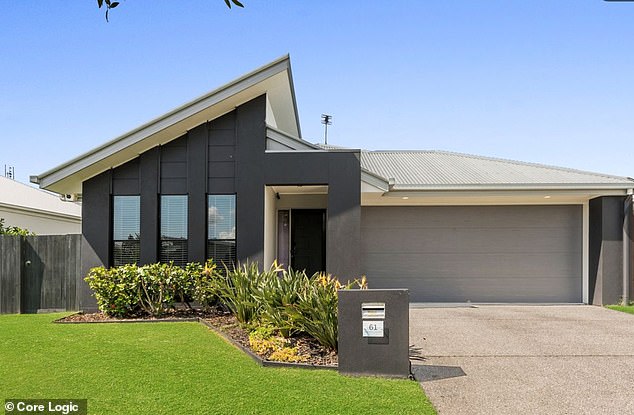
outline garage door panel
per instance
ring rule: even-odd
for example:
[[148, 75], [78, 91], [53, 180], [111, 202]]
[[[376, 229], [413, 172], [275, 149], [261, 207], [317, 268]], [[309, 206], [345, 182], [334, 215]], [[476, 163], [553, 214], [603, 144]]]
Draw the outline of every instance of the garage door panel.
[[[411, 302], [485, 302], [489, 303], [510, 302], [535, 303], [572, 303], [579, 302], [581, 291], [576, 280], [572, 278], [554, 278], [550, 277], [536, 278], [528, 278], [518, 281], [513, 291], [505, 293], [505, 297], [501, 299], [498, 291], [490, 288], [499, 284], [498, 280], [483, 277], [479, 278], [454, 279], [452, 286], [448, 287], [445, 280], [441, 278], [425, 278], [412, 286], [411, 280], [407, 278], [379, 279], [372, 283], [372, 288], [382, 288], [409, 287]], [[553, 289], [544, 292], [545, 284]]]
[[577, 263], [581, 261], [580, 255], [560, 255], [553, 253], [529, 254], [525, 255], [505, 254], [463, 254], [458, 256], [451, 254], [379, 254], [371, 255], [365, 262], [364, 271], [369, 278], [382, 277], [401, 274], [414, 277], [439, 276], [449, 278], [475, 276], [485, 276], [505, 278], [523, 277], [532, 275], [541, 276], [555, 276], [562, 275], [577, 278], [574, 274], [578, 268]]
[[[377, 228], [397, 229], [447, 227], [447, 219], [449, 211], [454, 227], [472, 227], [481, 228], [485, 227], [500, 228], [509, 227], [518, 228], [550, 227], [554, 224], [564, 227], [575, 227], [579, 226], [582, 214], [580, 206], [572, 206], [568, 205], [556, 206], [444, 206], [422, 207], [413, 206], [385, 207], [363, 207], [364, 222], [362, 226]], [[385, 210], [398, 209], [399, 220], [395, 222], [392, 217], [384, 215]], [[423, 209], [425, 220], [421, 222], [421, 209]], [[526, 209], [530, 209], [532, 214], [526, 215]]]
[[571, 239], [581, 240], [581, 230], [577, 228], [548, 227], [548, 228], [525, 229], [511, 228], [502, 229], [480, 228], [429, 228], [422, 231], [414, 228], [394, 230], [369, 228], [364, 230], [364, 237], [362, 241], [362, 248], [368, 253], [377, 253], [386, 252], [390, 253], [409, 252], [445, 253], [492, 252], [517, 252], [521, 253], [540, 252], [551, 252], [559, 250]]
[[536, 302], [581, 302], [582, 246], [581, 206], [562, 206], [392, 207], [362, 207], [362, 268], [372, 288], [409, 288], [411, 301]]

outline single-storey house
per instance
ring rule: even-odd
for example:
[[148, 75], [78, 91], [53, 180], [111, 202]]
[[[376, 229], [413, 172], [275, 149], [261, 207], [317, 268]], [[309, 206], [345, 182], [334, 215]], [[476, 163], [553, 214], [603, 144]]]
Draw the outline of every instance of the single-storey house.
[[30, 231], [38, 235], [73, 234], [81, 234], [81, 204], [75, 201], [70, 201], [56, 194], [42, 190], [6, 177], [0, 177], [0, 218], [4, 219], [4, 226], [16, 226]]
[[42, 188], [64, 194], [78, 195], [83, 199], [82, 262], [85, 271], [94, 266], [173, 261], [178, 264], [211, 258], [228, 263], [256, 261], [265, 268], [275, 260], [310, 272], [324, 270], [345, 279], [366, 275], [371, 287], [409, 288], [411, 302], [566, 303], [617, 303], [623, 293], [623, 245], [624, 208], [634, 186], [634, 179], [556, 167], [439, 151], [367, 151], [314, 145], [302, 139], [288, 55], [243, 76], [31, 180]]

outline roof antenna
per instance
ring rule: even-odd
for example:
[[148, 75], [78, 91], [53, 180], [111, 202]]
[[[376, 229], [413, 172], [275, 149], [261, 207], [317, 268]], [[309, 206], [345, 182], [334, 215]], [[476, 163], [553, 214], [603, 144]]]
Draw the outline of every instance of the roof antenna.
[[4, 168], [4, 175], [5, 177], [10, 179], [14, 179], [15, 177], [14, 167], [12, 166], [7, 166], [5, 163]]
[[325, 133], [324, 137], [325, 145], [329, 144], [328, 143], [327, 138], [328, 125], [332, 125], [332, 115], [324, 114], [322, 114], [321, 117], [321, 123], [325, 125]]

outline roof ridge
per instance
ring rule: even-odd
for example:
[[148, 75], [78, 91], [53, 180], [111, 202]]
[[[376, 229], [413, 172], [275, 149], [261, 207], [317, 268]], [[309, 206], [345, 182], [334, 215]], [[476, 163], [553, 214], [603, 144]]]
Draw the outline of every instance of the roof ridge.
[[467, 153], [462, 153], [443, 150], [371, 150], [365, 152], [372, 153], [430, 153], [451, 155], [459, 157], [466, 158], [508, 163], [523, 166], [527, 166], [543, 168], [555, 170], [572, 173], [591, 175], [594, 176], [621, 180], [625, 179], [634, 183], [634, 179], [632, 177], [612, 175], [604, 173], [551, 165], [542, 163], [530, 162], [523, 161], [499, 157], [485, 156]]

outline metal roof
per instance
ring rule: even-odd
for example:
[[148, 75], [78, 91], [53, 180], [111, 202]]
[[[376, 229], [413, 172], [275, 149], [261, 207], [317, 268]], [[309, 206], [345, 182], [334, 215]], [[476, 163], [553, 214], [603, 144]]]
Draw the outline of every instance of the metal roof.
[[0, 208], [27, 211], [38, 212], [53, 216], [65, 217], [80, 220], [81, 218], [81, 205], [77, 203], [62, 201], [59, 196], [49, 192], [35, 188], [23, 183], [10, 179], [4, 177], [0, 177]]
[[623, 188], [634, 188], [634, 179], [552, 166], [442, 151], [361, 151], [361, 164], [362, 168], [383, 178], [391, 184], [394, 190], [405, 189], [508, 188]]

